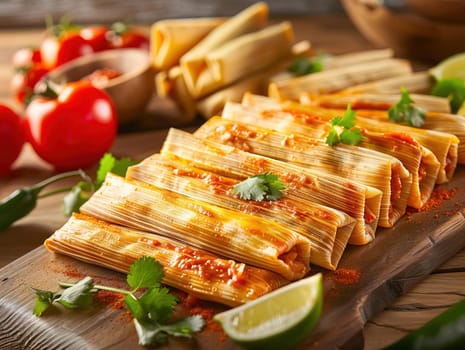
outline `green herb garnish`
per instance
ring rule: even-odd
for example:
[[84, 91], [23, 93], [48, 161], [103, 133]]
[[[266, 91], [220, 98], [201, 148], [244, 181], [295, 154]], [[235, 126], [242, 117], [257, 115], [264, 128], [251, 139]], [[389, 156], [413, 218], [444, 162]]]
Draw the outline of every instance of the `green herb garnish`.
[[265, 200], [274, 201], [280, 199], [283, 195], [282, 191], [286, 188], [285, 184], [275, 175], [271, 173], [265, 173], [263, 174], [258, 174], [250, 177], [234, 186], [233, 193], [234, 195], [238, 195], [241, 199], [248, 200], [261, 201]]
[[397, 123], [406, 122], [410, 126], [419, 127], [423, 126], [426, 117], [426, 113], [423, 109], [413, 106], [414, 101], [410, 96], [406, 88], [402, 86], [401, 89], [401, 97], [398, 103], [393, 106], [389, 108], [388, 113], [389, 119]]
[[[139, 339], [139, 344], [145, 346], [152, 345], [161, 345], [167, 342], [169, 336], [190, 338], [192, 333], [200, 331], [205, 325], [205, 320], [199, 315], [190, 316], [175, 322], [168, 323], [171, 319], [178, 300], [174, 295], [170, 294], [168, 289], [160, 284], [164, 275], [162, 264], [150, 257], [142, 257], [131, 265], [127, 280], [131, 290], [127, 290], [99, 285], [95, 285], [92, 277], [86, 277], [74, 284], [60, 283], [61, 288], [66, 288], [61, 292], [55, 292], [33, 289], [37, 297], [33, 311], [34, 315], [40, 316], [55, 303], [59, 303], [68, 309], [85, 308], [91, 306], [94, 300], [93, 294], [99, 290], [105, 290], [125, 295], [124, 302], [134, 318], [134, 323]], [[143, 294], [138, 296], [141, 289], [145, 290]]]
[[104, 181], [107, 174], [110, 172], [120, 176], [125, 176], [128, 167], [137, 163], [137, 162], [128, 157], [116, 158], [111, 153], [106, 153], [100, 160], [97, 172], [95, 182], [86, 182], [82, 181], [73, 186], [68, 194], [63, 198], [63, 211], [66, 216], [70, 216], [74, 212], [78, 212], [81, 205], [85, 203], [96, 190], [100, 188]]
[[437, 81], [434, 86], [431, 93], [435, 96], [444, 97], [448, 97], [451, 109], [455, 114], [457, 112], [465, 101], [465, 80], [458, 78], [444, 78]]
[[361, 142], [362, 138], [361, 130], [358, 128], [354, 128], [355, 124], [356, 112], [351, 110], [351, 106], [349, 103], [343, 117], [336, 117], [332, 119], [331, 123], [331, 127], [329, 132], [326, 138], [326, 143], [331, 146], [336, 145], [340, 143], [351, 145], [355, 145]]
[[307, 57], [301, 56], [296, 58], [290, 66], [288, 67], [288, 71], [292, 73], [296, 76], [301, 76], [313, 73], [321, 72], [324, 69], [323, 62], [326, 55], [318, 55], [313, 57]]

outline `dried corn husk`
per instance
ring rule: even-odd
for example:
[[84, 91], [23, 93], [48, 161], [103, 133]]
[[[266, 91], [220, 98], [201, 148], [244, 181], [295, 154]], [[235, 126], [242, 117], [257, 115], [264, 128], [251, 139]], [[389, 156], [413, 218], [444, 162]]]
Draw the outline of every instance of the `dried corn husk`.
[[166, 19], [155, 22], [151, 27], [151, 42], [150, 51], [153, 62], [153, 65], [156, 70], [167, 70], [178, 64], [180, 58], [202, 40], [207, 34], [220, 25], [227, 19], [223, 18], [183, 18], [181, 19]]
[[278, 222], [281, 226], [298, 233], [309, 239], [312, 246], [310, 259], [311, 263], [333, 270], [337, 267], [355, 224], [355, 220], [340, 211], [298, 198], [291, 198], [286, 196], [276, 201], [267, 201], [261, 202], [243, 200], [233, 195], [233, 187], [240, 181], [193, 167], [184, 162], [174, 160], [156, 154], [129, 168], [126, 177], [137, 180], [209, 203], [218, 206], [239, 211]]
[[201, 75], [207, 68], [206, 56], [226, 43], [239, 37], [262, 29], [267, 25], [268, 19], [268, 6], [264, 2], [259, 2], [245, 9], [234, 16], [228, 19], [222, 24], [213, 30], [198, 44], [181, 57], [181, 65], [186, 81], [188, 87], [194, 97], [199, 97], [197, 82]]
[[74, 214], [64, 225], [45, 241], [45, 246], [49, 251], [67, 255], [83, 261], [101, 266], [125, 273], [129, 272], [130, 265], [136, 260], [144, 256], [152, 256], [164, 266], [164, 274], [163, 283], [187, 292], [199, 298], [231, 306], [236, 306], [257, 298], [288, 283], [282, 276], [266, 270], [260, 269], [230, 260], [223, 259], [210, 253], [193, 248], [171, 239], [150, 233], [135, 230], [112, 224], [81, 214]]
[[302, 278], [309, 271], [310, 251], [310, 241], [294, 232], [286, 230], [274, 222], [235, 211], [221, 208], [137, 181], [126, 180], [115, 175], [109, 174], [102, 186], [79, 210], [83, 213], [113, 223], [136, 229], [159, 233], [201, 249], [207, 250], [222, 256], [276, 272], [291, 280]]
[[305, 93], [314, 94], [327, 94], [337, 92], [347, 88], [355, 84], [359, 84], [386, 78], [403, 75], [411, 73], [411, 67], [407, 60], [393, 59], [386, 59], [352, 65], [347, 67], [337, 68], [290, 79], [278, 81], [270, 84], [269, 91], [269, 95], [278, 100], [299, 100], [301, 95]]
[[270, 172], [280, 177], [283, 182], [287, 184], [287, 196], [302, 198], [335, 208], [343, 211], [357, 220], [350, 242], [356, 244], [365, 244], [373, 240], [378, 222], [382, 192], [372, 187], [348, 180], [339, 176], [332, 175], [315, 170], [305, 169], [299, 166], [242, 151], [233, 147], [198, 138], [188, 133], [175, 129], [170, 129], [161, 151], [163, 155], [170, 157], [176, 157], [192, 162], [193, 166], [238, 179], [243, 179], [257, 174]]
[[319, 170], [324, 173], [341, 176], [350, 180], [379, 189], [383, 194], [378, 225], [384, 227], [391, 227], [405, 214], [412, 181], [411, 175], [398, 159], [382, 153], [365, 148], [345, 145], [329, 146], [322, 140], [301, 135], [284, 133], [267, 128], [263, 128], [218, 117], [214, 117], [204, 124], [195, 132], [195, 136], [230, 145], [242, 150], [277, 159], [290, 162], [312, 170]]

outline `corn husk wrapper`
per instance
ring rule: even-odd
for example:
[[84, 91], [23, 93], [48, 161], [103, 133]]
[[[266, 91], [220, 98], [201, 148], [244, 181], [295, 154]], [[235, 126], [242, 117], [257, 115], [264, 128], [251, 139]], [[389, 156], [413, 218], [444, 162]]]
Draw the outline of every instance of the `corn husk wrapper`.
[[222, 256], [276, 272], [291, 280], [302, 278], [309, 271], [310, 251], [310, 241], [294, 232], [286, 230], [274, 222], [235, 211], [218, 207], [137, 181], [127, 180], [115, 175], [109, 174], [102, 186], [79, 210], [83, 213], [105, 221], [145, 231], [159, 233], [193, 246]]
[[359, 84], [386, 78], [403, 75], [411, 73], [411, 67], [407, 60], [393, 59], [386, 59], [352, 65], [345, 67], [337, 68], [280, 81], [270, 84], [269, 91], [269, 96], [281, 101], [284, 100], [292, 100], [299, 101], [301, 94], [328, 94], [337, 92], [347, 88], [355, 84]]
[[150, 53], [153, 60], [153, 65], [156, 70], [167, 70], [178, 64], [180, 58], [187, 52], [200, 42], [207, 34], [220, 25], [225, 22], [226, 18], [184, 18], [180, 19], [166, 19], [155, 22], [151, 27], [151, 40]]
[[369, 149], [347, 145], [329, 146], [322, 140], [296, 134], [284, 133], [265, 128], [216, 117], [206, 122], [196, 131], [195, 135], [209, 140], [231, 145], [239, 149], [268, 157], [290, 162], [312, 170], [319, 170], [325, 173], [341, 176], [350, 180], [379, 189], [383, 194], [378, 225], [384, 227], [391, 227], [405, 214], [412, 181], [411, 175], [397, 158]]
[[288, 283], [282, 276], [266, 270], [257, 268], [241, 263], [225, 259], [207, 252], [196, 249], [174, 240], [165, 237], [112, 224], [81, 214], [74, 214], [64, 225], [45, 241], [45, 246], [49, 251], [70, 256], [83, 261], [105, 267], [119, 272], [128, 273], [130, 265], [138, 259], [144, 256], [153, 257], [163, 265], [164, 269], [163, 283], [169, 286], [177, 288], [204, 300], [208, 300], [231, 306], [236, 306], [257, 298]]
[[276, 201], [249, 201], [241, 199], [234, 194], [233, 187], [240, 182], [234, 179], [190, 166], [187, 162], [171, 159], [155, 154], [137, 165], [130, 167], [127, 173], [127, 178], [142, 181], [161, 188], [185, 195], [218, 206], [239, 211], [278, 222], [281, 226], [298, 233], [310, 240], [312, 246], [310, 258], [310, 262], [328, 269], [333, 270], [337, 267], [355, 224], [355, 220], [343, 212], [308, 201], [285, 196]]
[[365, 244], [373, 240], [379, 218], [382, 192], [372, 187], [348, 180], [339, 176], [332, 175], [315, 170], [305, 169], [299, 166], [242, 151], [233, 147], [198, 138], [188, 133], [175, 129], [170, 130], [161, 151], [162, 156], [175, 157], [191, 162], [193, 166], [227, 176], [242, 180], [253, 175], [270, 172], [278, 176], [287, 186], [286, 196], [301, 198], [334, 208], [343, 211], [357, 220], [350, 242], [356, 244]]

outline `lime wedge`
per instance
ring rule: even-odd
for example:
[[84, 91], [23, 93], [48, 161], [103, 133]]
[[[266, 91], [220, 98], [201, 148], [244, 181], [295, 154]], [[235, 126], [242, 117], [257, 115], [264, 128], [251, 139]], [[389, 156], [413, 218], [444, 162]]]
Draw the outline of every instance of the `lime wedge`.
[[322, 274], [318, 273], [312, 276], [290, 284], [248, 303], [215, 315], [214, 319], [221, 324], [226, 334], [234, 341], [250, 349], [264, 349], [269, 350], [290, 348], [302, 340], [316, 325], [320, 317], [323, 301], [323, 291]]
[[442, 61], [434, 67], [430, 69], [430, 74], [437, 80], [444, 78], [459, 78], [465, 80], [465, 53], [460, 53], [449, 57]]

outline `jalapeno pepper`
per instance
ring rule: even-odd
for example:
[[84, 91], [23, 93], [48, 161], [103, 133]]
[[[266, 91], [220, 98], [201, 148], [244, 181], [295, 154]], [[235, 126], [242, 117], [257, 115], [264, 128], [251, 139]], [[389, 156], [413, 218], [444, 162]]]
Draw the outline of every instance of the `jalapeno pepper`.
[[41, 191], [47, 186], [53, 183], [72, 176], [80, 176], [88, 182], [88, 176], [81, 170], [77, 170], [64, 173], [53, 176], [31, 187], [17, 189], [5, 198], [0, 201], [0, 231], [8, 228], [11, 224], [30, 213], [35, 207], [39, 198], [55, 193], [70, 189], [62, 189], [40, 196]]
[[433, 319], [422, 327], [406, 336], [395, 343], [384, 349], [387, 350], [406, 349], [413, 350], [437, 350], [446, 349], [450, 350], [457, 349], [465, 349], [465, 300], [462, 300]]

